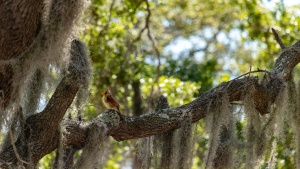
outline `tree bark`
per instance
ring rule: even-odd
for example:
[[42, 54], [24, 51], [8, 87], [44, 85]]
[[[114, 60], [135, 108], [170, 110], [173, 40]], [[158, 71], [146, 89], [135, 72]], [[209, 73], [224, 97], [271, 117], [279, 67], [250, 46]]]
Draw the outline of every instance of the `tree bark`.
[[[188, 117], [186, 116], [186, 112], [190, 113], [191, 115], [192, 122], [196, 122], [203, 118], [207, 115], [208, 106], [209, 102], [214, 100], [219, 95], [225, 92], [227, 93], [230, 102], [237, 101], [242, 101], [242, 94], [247, 90], [247, 86], [252, 82], [254, 89], [252, 96], [254, 99], [256, 108], [261, 115], [269, 113], [269, 108], [275, 100], [280, 90], [285, 86], [285, 82], [291, 77], [292, 70], [294, 67], [300, 60], [300, 52], [283, 51], [277, 60], [275, 65], [270, 74], [267, 74], [259, 83], [259, 78], [248, 76], [241, 79], [235, 79], [231, 81], [223, 83], [202, 95], [190, 103], [174, 108], [169, 108], [156, 111], [158, 112], [135, 117], [124, 117], [124, 120], [119, 123], [111, 122], [114, 120], [109, 120], [109, 117], [113, 117], [118, 114], [113, 110], [103, 112], [97, 119], [107, 124], [108, 128], [107, 134], [119, 141], [146, 137], [148, 136], [160, 134], [179, 128], [181, 121]], [[70, 129], [76, 128], [77, 133], [82, 133], [79, 135], [85, 135], [86, 131], [86, 127], [81, 127], [70, 125], [75, 122], [69, 121], [65, 121]], [[285, 50], [300, 51], [300, 42], [299, 42]], [[78, 141], [84, 144], [85, 137]], [[92, 124], [91, 123], [82, 124], [82, 126], [88, 126]], [[74, 135], [68, 134], [70, 135], [69, 139], [72, 140]], [[285, 69], [282, 69], [282, 65], [285, 65]], [[284, 61], [284, 63], [280, 63], [280, 61]], [[214, 106], [214, 103], [210, 104]]]
[[24, 52], [29, 47], [36, 37], [40, 30], [41, 22], [41, 18], [43, 6], [43, 1], [28, 0], [24, 1], [16, 0], [18, 1], [4, 0], [0, 0], [0, 47], [0, 98], [0, 107], [6, 108], [11, 102], [12, 87], [13, 69], [12, 65], [2, 65], [1, 62], [3, 61], [7, 61], [13, 58], [16, 58]]
[[[22, 160], [29, 161], [34, 167], [40, 159], [45, 155], [53, 151], [58, 147], [60, 123], [64, 117], [65, 113], [71, 104], [79, 88], [82, 81], [85, 77], [81, 76], [86, 74], [85, 69], [78, 70], [77, 67], [82, 61], [86, 60], [87, 55], [83, 52], [84, 45], [80, 42], [75, 40], [72, 44], [72, 57], [69, 69], [68, 69], [70, 73], [65, 76], [60, 83], [52, 96], [44, 110], [40, 113], [29, 116], [26, 120], [25, 129], [21, 135], [24, 135], [24, 137], [19, 137], [15, 144], [16, 144]], [[8, 163], [16, 164], [18, 161], [13, 150], [12, 144], [0, 153], [0, 159], [1, 159]], [[75, 136], [80, 138], [80, 135]], [[0, 166], [0, 167], [4, 168], [4, 166]]]

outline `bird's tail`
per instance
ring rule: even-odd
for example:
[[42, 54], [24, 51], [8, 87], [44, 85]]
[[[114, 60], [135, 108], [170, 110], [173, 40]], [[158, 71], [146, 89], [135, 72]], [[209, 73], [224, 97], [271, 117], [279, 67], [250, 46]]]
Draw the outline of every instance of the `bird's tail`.
[[121, 113], [119, 106], [117, 106], [116, 109], [122, 121], [124, 119], [122, 114]]
[[119, 113], [121, 113], [120, 108], [118, 105], [116, 108]]

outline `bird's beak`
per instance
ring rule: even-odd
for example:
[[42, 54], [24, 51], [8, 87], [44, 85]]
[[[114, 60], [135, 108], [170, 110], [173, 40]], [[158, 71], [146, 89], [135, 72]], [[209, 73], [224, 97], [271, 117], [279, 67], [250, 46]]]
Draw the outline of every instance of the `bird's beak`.
[[106, 91], [102, 93], [102, 95], [106, 95], [108, 92], [108, 90], [106, 90]]

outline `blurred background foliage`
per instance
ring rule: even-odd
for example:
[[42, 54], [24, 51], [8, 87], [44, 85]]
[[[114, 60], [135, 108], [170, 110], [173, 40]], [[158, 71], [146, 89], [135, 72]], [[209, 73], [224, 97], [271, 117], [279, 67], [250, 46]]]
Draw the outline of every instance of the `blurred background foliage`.
[[[85, 121], [89, 120], [96, 116], [105, 109], [101, 99], [101, 93], [108, 88], [120, 103], [122, 114], [133, 116], [153, 112], [155, 100], [159, 95], [166, 95], [172, 108], [189, 102], [220, 83], [231, 79], [252, 69], [267, 69], [271, 68], [280, 51], [279, 46], [274, 39], [270, 30], [271, 26], [276, 29], [285, 44], [290, 45], [295, 42], [298, 35], [300, 19], [299, 6], [295, 1], [275, 0], [208, 0], [204, 1], [192, 0], [90, 0], [84, 15], [83, 21], [80, 26], [84, 28], [80, 38], [87, 44], [93, 64], [94, 75], [91, 87], [90, 101], [84, 109]], [[136, 140], [121, 142], [112, 141], [110, 154], [104, 168], [108, 169], [121, 168], [136, 168], [140, 167], [133, 162], [136, 158]], [[204, 122], [200, 121], [197, 126], [197, 131], [199, 138], [195, 147], [195, 156], [193, 162], [193, 168], [203, 168], [207, 151], [208, 134], [203, 130]], [[285, 154], [281, 148], [291, 141], [292, 137], [286, 137], [286, 143], [279, 144], [276, 168], [293, 168], [293, 154]], [[50, 168], [54, 157], [54, 152], [45, 157], [40, 163], [40, 168]], [[237, 130], [241, 132], [244, 123], [242, 119], [237, 125]], [[290, 131], [286, 131], [288, 136]]]

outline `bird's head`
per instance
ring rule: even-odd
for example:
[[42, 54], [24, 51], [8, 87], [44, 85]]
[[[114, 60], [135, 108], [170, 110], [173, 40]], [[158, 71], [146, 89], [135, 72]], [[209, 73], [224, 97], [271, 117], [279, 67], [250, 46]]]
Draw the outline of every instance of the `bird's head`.
[[104, 96], [110, 95], [110, 92], [108, 88], [106, 91], [101, 94]]

